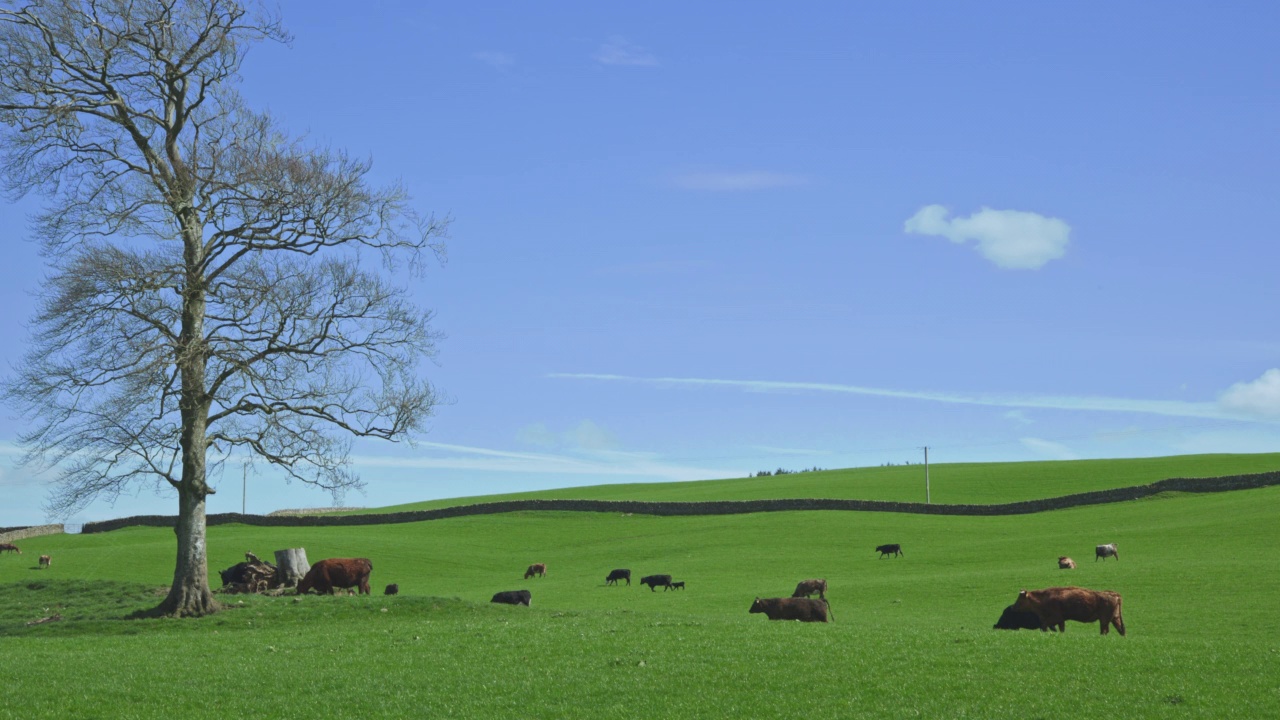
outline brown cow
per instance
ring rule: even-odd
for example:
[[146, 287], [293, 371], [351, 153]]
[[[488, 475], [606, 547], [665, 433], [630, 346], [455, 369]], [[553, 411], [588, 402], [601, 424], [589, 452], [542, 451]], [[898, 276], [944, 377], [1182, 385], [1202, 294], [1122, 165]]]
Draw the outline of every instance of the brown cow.
[[1074, 560], [1067, 556], [1060, 556], [1058, 559], [1058, 567], [1061, 569], [1075, 569], [1076, 567]]
[[750, 609], [749, 613], [765, 613], [770, 620], [796, 620], [804, 622], [829, 622], [829, 604], [824, 599], [796, 598], [760, 598], [756, 597]]
[[15, 545], [10, 543], [0, 543], [0, 552], [13, 552], [21, 554], [21, 550]]
[[314, 588], [319, 594], [334, 594], [334, 589], [358, 587], [361, 594], [370, 594], [369, 580], [372, 569], [371, 560], [364, 558], [330, 558], [316, 562], [297, 586], [297, 594], [303, 594]]
[[1097, 591], [1076, 587], [1055, 587], [1041, 590], [1022, 590], [1012, 607], [1016, 610], [1033, 612], [1039, 617], [1041, 630], [1046, 631], [1055, 625], [1059, 632], [1065, 632], [1065, 620], [1071, 620], [1086, 623], [1100, 621], [1101, 635], [1109, 634], [1109, 626], [1114, 625], [1122, 637], [1126, 632], [1121, 610], [1122, 600], [1120, 595], [1112, 591]]
[[51, 562], [51, 557], [48, 555], [40, 555], [38, 561], [38, 566], [43, 569], [49, 569]]
[[792, 597], [796, 598], [803, 597], [809, 597], [816, 592], [819, 597], [825, 599], [825, 591], [827, 588], [827, 583], [824, 578], [803, 580], [797, 585]]
[[542, 577], [546, 575], [546, 565], [543, 563], [537, 563], [529, 565], [524, 575], [524, 579], [528, 579], [536, 575]]

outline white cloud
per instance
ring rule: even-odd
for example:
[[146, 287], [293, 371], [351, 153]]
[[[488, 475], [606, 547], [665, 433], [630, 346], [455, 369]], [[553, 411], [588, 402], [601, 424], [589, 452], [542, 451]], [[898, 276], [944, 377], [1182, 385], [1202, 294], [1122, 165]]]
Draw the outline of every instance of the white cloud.
[[1280, 419], [1280, 368], [1273, 368], [1266, 371], [1256, 380], [1234, 384], [1219, 397], [1219, 404], [1230, 412], [1267, 419]]
[[514, 58], [506, 53], [494, 51], [480, 51], [472, 54], [473, 58], [482, 62], [498, 70], [504, 70], [510, 67], [514, 64]]
[[1034, 423], [1034, 421], [1027, 417], [1024, 411], [1019, 409], [1014, 409], [1003, 414], [1005, 418], [1014, 422], [1025, 425]]
[[1012, 210], [996, 210], [986, 207], [966, 218], [948, 219], [949, 211], [941, 205], [930, 205], [922, 208], [904, 223], [904, 231], [913, 234], [942, 236], [959, 245], [974, 239], [978, 253], [999, 267], [1007, 269], [1038, 269], [1050, 261], [1063, 257], [1069, 244], [1070, 226], [1061, 219], [1047, 217], [1031, 212]]
[[807, 179], [799, 175], [766, 171], [746, 171], [736, 172], [711, 171], [684, 173], [675, 177], [673, 181], [676, 186], [684, 189], [706, 191], [745, 191], [802, 185], [806, 183]]
[[1077, 454], [1061, 443], [1032, 437], [1020, 438], [1021, 444], [1039, 455], [1058, 460], [1067, 460], [1080, 459]]
[[636, 66], [655, 66], [659, 64], [657, 58], [646, 49], [628, 41], [624, 37], [614, 36], [607, 42], [601, 45], [594, 57], [599, 63], [609, 65]]
[[554, 447], [558, 441], [556, 434], [549, 429], [544, 423], [533, 423], [519, 429], [516, 434], [517, 441], [523, 444], [546, 448]]
[[571, 373], [553, 373], [548, 376], [556, 378], [632, 382], [664, 387], [689, 386], [734, 388], [750, 392], [793, 392], [802, 391], [862, 395], [930, 401], [934, 402], [1014, 408], [1039, 408], [1064, 410], [1136, 413], [1175, 417], [1191, 417], [1221, 420], [1245, 420], [1251, 417], [1224, 409], [1217, 403], [1082, 396], [971, 394], [924, 391], [907, 391], [830, 383], [666, 377], [650, 378], [605, 374]]
[[520, 428], [516, 434], [516, 440], [524, 444], [544, 448], [560, 448], [573, 451], [599, 451], [612, 450], [619, 444], [615, 435], [587, 418], [564, 432], [554, 432], [543, 423], [534, 423]]

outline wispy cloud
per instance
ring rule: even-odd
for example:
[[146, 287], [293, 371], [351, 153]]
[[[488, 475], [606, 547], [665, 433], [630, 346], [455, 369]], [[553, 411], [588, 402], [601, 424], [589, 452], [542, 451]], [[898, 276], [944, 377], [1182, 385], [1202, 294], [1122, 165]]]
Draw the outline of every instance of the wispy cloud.
[[599, 63], [607, 65], [630, 66], [657, 66], [659, 63], [656, 57], [645, 48], [631, 42], [620, 36], [613, 36], [599, 47], [594, 57]]
[[650, 453], [599, 451], [588, 457], [576, 457], [559, 454], [516, 452], [434, 442], [418, 442], [417, 447], [425, 452], [411, 456], [354, 455], [351, 460], [359, 468], [379, 468], [413, 470], [446, 469], [525, 474], [563, 474], [605, 476], [636, 476], [679, 481], [742, 476], [742, 470], [709, 468], [669, 463]]
[[1039, 455], [1058, 460], [1070, 460], [1079, 459], [1079, 455], [1066, 446], [1057, 442], [1032, 437], [1020, 438], [1021, 444]]
[[1053, 260], [1063, 257], [1069, 244], [1070, 226], [1061, 219], [1046, 217], [1033, 212], [984, 208], [968, 217], [948, 218], [949, 211], [942, 205], [930, 205], [922, 208], [904, 223], [904, 231], [908, 233], [947, 237], [952, 243], [961, 244], [971, 240], [976, 241], [976, 250], [984, 257], [999, 267], [1007, 269], [1038, 269]]
[[639, 383], [663, 387], [713, 387], [732, 388], [752, 392], [819, 392], [897, 398], [945, 403], [1015, 408], [1035, 408], [1065, 410], [1137, 413], [1176, 417], [1191, 417], [1224, 420], [1246, 420], [1251, 418], [1213, 403], [1084, 396], [976, 394], [921, 391], [908, 391], [829, 383], [660, 377], [651, 378], [606, 374], [572, 373], [555, 373], [548, 376], [555, 378]]
[[495, 51], [480, 51], [472, 54], [473, 59], [475, 59], [499, 70], [505, 70], [511, 67], [515, 62], [513, 57], [506, 53]]
[[543, 448], [551, 448], [562, 447], [573, 450], [599, 451], [615, 449], [619, 444], [615, 435], [590, 419], [585, 419], [573, 427], [562, 432], [554, 432], [544, 423], [534, 423], [518, 429], [516, 436], [517, 440], [525, 444]]
[[808, 180], [804, 176], [793, 174], [768, 171], [706, 171], [702, 172], [687, 172], [675, 176], [672, 181], [676, 187], [689, 190], [724, 192], [746, 191], [795, 186], [806, 184]]

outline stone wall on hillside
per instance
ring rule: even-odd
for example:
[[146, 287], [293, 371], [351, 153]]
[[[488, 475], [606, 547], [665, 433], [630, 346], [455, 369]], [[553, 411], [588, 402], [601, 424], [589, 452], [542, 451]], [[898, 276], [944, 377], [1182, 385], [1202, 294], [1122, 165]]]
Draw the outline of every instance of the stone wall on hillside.
[[17, 541], [39, 536], [54, 534], [59, 534], [64, 532], [64, 526], [61, 524], [50, 524], [48, 525], [13, 528], [0, 533], [0, 542], [4, 542], [13, 543]]
[[[666, 516], [714, 515], [788, 511], [832, 510], [947, 515], [989, 516], [1025, 514], [1083, 506], [1135, 500], [1165, 492], [1220, 492], [1280, 485], [1280, 471], [1258, 474], [1210, 478], [1172, 478], [1149, 484], [1035, 500], [995, 505], [947, 505], [901, 502], [830, 499], [784, 499], [743, 501], [667, 502], [581, 500], [522, 500], [455, 506], [430, 510], [346, 516], [248, 515], [236, 513], [212, 514], [206, 517], [209, 525], [237, 523], [258, 526], [297, 527], [375, 525], [425, 521], [456, 517], [530, 511], [561, 511], [626, 513]], [[83, 533], [104, 532], [130, 526], [174, 527], [175, 516], [135, 516], [83, 525]]]

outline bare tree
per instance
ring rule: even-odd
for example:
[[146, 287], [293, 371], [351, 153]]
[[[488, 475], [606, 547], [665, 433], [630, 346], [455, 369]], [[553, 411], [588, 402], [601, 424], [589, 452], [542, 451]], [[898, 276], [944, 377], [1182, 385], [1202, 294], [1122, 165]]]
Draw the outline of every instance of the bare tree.
[[416, 372], [436, 346], [429, 313], [416, 308], [389, 275], [420, 270], [423, 258], [442, 253], [447, 222], [415, 213], [402, 187], [372, 187], [369, 163], [289, 137], [269, 116], [248, 109], [234, 90], [244, 53], [257, 40], [289, 40], [275, 15], [229, 0], [0, 0], [0, 175], [11, 197], [41, 191], [50, 201], [33, 225], [50, 267], [25, 358], [4, 386], [5, 395], [32, 423], [23, 437], [29, 460], [59, 469], [48, 510], [65, 517], [99, 496], [112, 499], [141, 482], [177, 490], [177, 558], [171, 591], [156, 613], [195, 617], [217, 609], [207, 583], [205, 507], [210, 475], [233, 453], [265, 461], [297, 479], [339, 493], [360, 483], [348, 466], [350, 444], [355, 437], [411, 440], [437, 405], [437, 394]]

